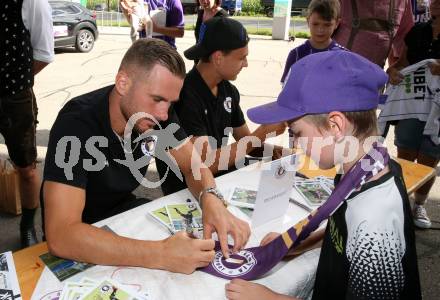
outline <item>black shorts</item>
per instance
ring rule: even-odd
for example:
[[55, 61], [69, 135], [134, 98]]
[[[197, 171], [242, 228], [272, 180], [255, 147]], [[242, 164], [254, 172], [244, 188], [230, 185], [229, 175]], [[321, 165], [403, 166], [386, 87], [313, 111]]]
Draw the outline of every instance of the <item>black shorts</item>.
[[419, 119], [405, 119], [403, 120], [399, 120], [395, 128], [395, 139], [394, 144], [399, 148], [412, 150], [418, 152], [435, 159], [440, 159], [440, 145], [435, 145], [429, 136], [423, 134], [424, 128], [427, 123], [417, 120]]
[[36, 134], [37, 116], [38, 110], [35, 96], [31, 87], [12, 96], [0, 96], [0, 132], [3, 136], [8, 150], [9, 156], [15, 165], [22, 168], [32, 165], [36, 160], [37, 155], [36, 146]]

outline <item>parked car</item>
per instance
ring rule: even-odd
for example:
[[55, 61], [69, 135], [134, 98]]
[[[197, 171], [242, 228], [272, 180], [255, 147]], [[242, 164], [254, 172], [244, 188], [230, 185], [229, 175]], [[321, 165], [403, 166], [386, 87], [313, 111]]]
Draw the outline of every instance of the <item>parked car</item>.
[[73, 46], [80, 52], [88, 52], [92, 50], [95, 42], [98, 38], [99, 34], [96, 22], [96, 14], [92, 12], [78, 3], [66, 1], [49, 1], [52, 8], [52, 12], [54, 32], [55, 48], [64, 47], [69, 47]]
[[[305, 15], [305, 13], [307, 9], [310, 2], [310, 0], [292, 0], [291, 13], [291, 15]], [[268, 17], [273, 17], [274, 5], [274, 0], [260, 0], [260, 2], [265, 12]]]

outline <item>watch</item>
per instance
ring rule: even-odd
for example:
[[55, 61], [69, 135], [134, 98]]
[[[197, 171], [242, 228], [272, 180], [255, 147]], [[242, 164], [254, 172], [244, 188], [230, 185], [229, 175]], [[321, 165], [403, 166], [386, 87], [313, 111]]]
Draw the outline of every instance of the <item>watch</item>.
[[228, 204], [223, 195], [216, 187], [210, 187], [203, 190], [199, 193], [199, 195], [198, 199], [200, 207], [203, 209], [202, 206], [202, 196], [206, 193], [210, 193], [214, 195], [221, 200], [224, 206], [227, 207]]

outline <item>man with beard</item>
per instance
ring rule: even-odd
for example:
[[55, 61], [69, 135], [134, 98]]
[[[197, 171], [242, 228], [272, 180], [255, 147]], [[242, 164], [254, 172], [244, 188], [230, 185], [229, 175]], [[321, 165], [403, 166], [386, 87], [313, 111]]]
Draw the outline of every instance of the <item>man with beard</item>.
[[[228, 212], [223, 203], [216, 195], [215, 183], [209, 170], [201, 164], [200, 158], [191, 159], [199, 162], [201, 180], [194, 179], [189, 158], [194, 151], [192, 143], [186, 140], [185, 132], [177, 126], [178, 120], [172, 108], [173, 103], [177, 101], [185, 73], [184, 62], [175, 50], [165, 42], [157, 39], [143, 39], [135, 42], [125, 54], [115, 79], [115, 84], [72, 99], [61, 110], [51, 131], [46, 160], [42, 193], [45, 209], [45, 232], [50, 252], [57, 256], [97, 264], [104, 264], [146, 267], [190, 274], [198, 267], [206, 266], [214, 257], [214, 241], [210, 239], [213, 231], [217, 232], [224, 254], [228, 256], [227, 234], [234, 236], [234, 251], [239, 250], [246, 242], [250, 233], [248, 225]], [[200, 200], [203, 208], [204, 240], [197, 240], [182, 232], [161, 241], [136, 240], [115, 235], [90, 224], [145, 203], [130, 194], [141, 183], [148, 186], [142, 179], [146, 172], [153, 152], [162, 159], [164, 148], [151, 151], [152, 135], [147, 143], [149, 132], [157, 133], [156, 149], [160, 143], [162, 148], [171, 143], [169, 153], [177, 163], [193, 195]], [[177, 150], [175, 141], [181, 141]]]

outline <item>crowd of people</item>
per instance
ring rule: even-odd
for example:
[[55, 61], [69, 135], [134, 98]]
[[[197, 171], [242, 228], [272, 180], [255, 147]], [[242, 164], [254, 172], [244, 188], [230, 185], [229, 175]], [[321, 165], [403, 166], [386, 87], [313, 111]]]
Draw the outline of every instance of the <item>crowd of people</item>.
[[[340, 165], [343, 172], [335, 177], [335, 192], [348, 189], [341, 204], [329, 217], [326, 229], [314, 232], [303, 243], [321, 241], [322, 245], [312, 299], [421, 299], [421, 294], [413, 225], [424, 229], [432, 227], [425, 206], [435, 177], [415, 192], [413, 205], [408, 197], [399, 164], [384, 154], [381, 158], [371, 155], [381, 146], [377, 109], [385, 86], [400, 85], [412, 95], [412, 83], [404, 68], [431, 58], [424, 69], [433, 76], [440, 75], [440, 43], [440, 1], [430, 1], [430, 21], [414, 24], [411, 1], [311, 0], [307, 15], [311, 38], [289, 52], [280, 81], [283, 88], [275, 102], [252, 108], [246, 112], [250, 120], [261, 125], [254, 131], [250, 131], [240, 105], [240, 93], [232, 83], [247, 64], [249, 35], [241, 22], [228, 17], [218, 0], [201, 0], [195, 32], [196, 44], [184, 51], [184, 57], [195, 62], [188, 74], [183, 59], [176, 50], [175, 38], [184, 36], [184, 18], [180, 0], [119, 1], [125, 15], [132, 25], [131, 36], [133, 42], [122, 59], [113, 84], [71, 99], [60, 111], [50, 133], [41, 188], [35, 165], [37, 109], [32, 87], [35, 75], [54, 59], [51, 15], [47, 0], [18, 0], [0, 4], [5, 10], [0, 22], [7, 37], [1, 39], [0, 102], [0, 133], [4, 136], [10, 157], [19, 175], [23, 214], [20, 228], [23, 248], [38, 243], [33, 222], [36, 209], [41, 202], [44, 225], [44, 235], [50, 252], [57, 256], [90, 263], [145, 267], [189, 274], [211, 263], [215, 255], [213, 234], [217, 233], [222, 253], [226, 258], [244, 248], [251, 233], [249, 225], [231, 213], [215, 182], [215, 176], [234, 170], [245, 157], [267, 155], [266, 137], [282, 134], [287, 128], [293, 141], [293, 148], [300, 148], [324, 170]], [[133, 170], [144, 176], [153, 157], [163, 182], [161, 187], [165, 195], [188, 188], [203, 210], [203, 239], [197, 239], [183, 231], [160, 241], [130, 239], [96, 227], [91, 224], [150, 201], [136, 198], [132, 193], [141, 183]], [[387, 119], [387, 123], [395, 126], [395, 142], [399, 157], [435, 168], [440, 159], [439, 126], [435, 127], [434, 134], [428, 135], [425, 128], [439, 122], [440, 114], [432, 121], [429, 105], [417, 114], [411, 111], [414, 107], [403, 104], [395, 114], [411, 116]], [[227, 299], [296, 299], [294, 295], [281, 295], [261, 285], [236, 278], [224, 286]], [[360, 168], [364, 159], [371, 156], [381, 168], [358, 186], [353, 185], [353, 169]], [[351, 160], [347, 160], [344, 151], [336, 151], [354, 137], [360, 144]], [[289, 152], [280, 147], [272, 147], [269, 152], [274, 160]], [[316, 157], [312, 148], [316, 139], [327, 140]], [[262, 247], [277, 238], [278, 234], [270, 233], [261, 242]], [[423, 101], [439, 105], [427, 92]], [[228, 235], [234, 240], [232, 249], [228, 249]], [[229, 134], [236, 140], [228, 144]], [[388, 58], [389, 68], [383, 70]]]

